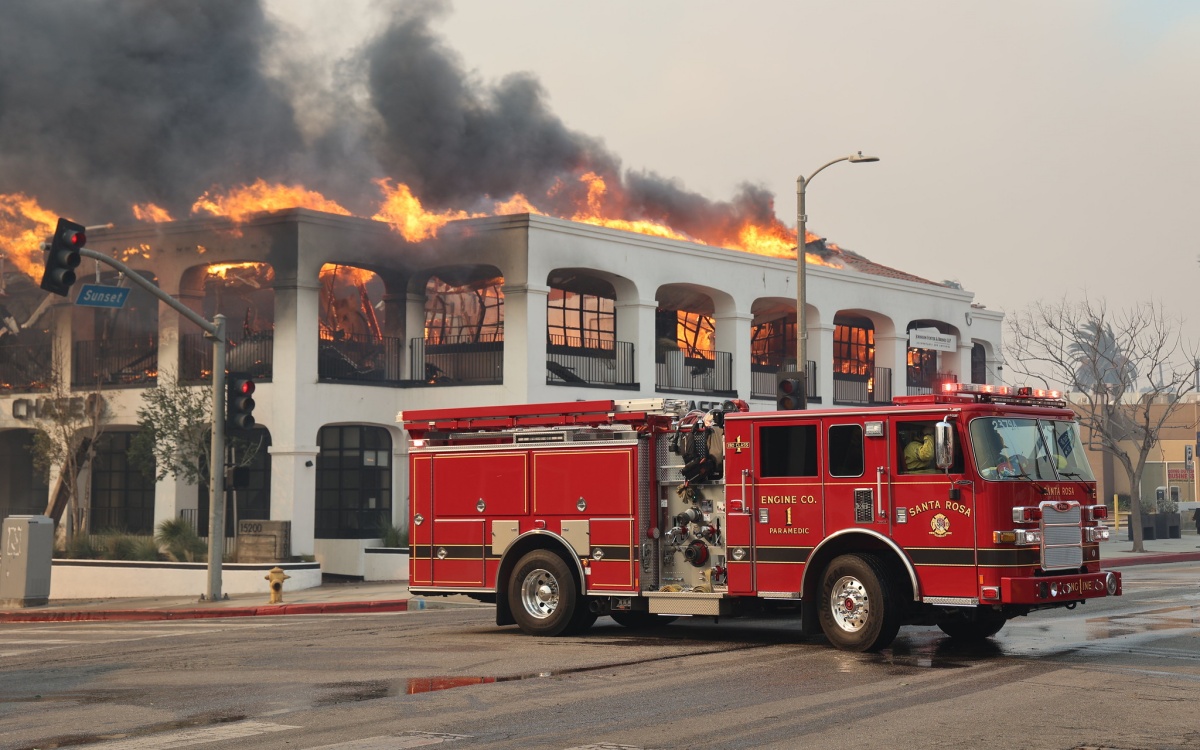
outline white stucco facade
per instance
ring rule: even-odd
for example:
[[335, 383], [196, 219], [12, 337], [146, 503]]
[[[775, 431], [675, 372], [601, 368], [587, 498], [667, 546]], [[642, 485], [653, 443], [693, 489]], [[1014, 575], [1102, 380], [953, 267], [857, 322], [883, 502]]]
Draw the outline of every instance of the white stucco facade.
[[[394, 419], [403, 409], [663, 396], [719, 401], [733, 396], [747, 400], [754, 411], [774, 409], [773, 372], [782, 364], [752, 353], [755, 327], [765, 320], [795, 315], [796, 262], [525, 214], [459, 221], [445, 226], [434, 239], [410, 244], [382, 223], [297, 209], [260, 216], [239, 226], [223, 221], [188, 221], [93, 231], [88, 247], [120, 257], [139, 271], [153, 276], [163, 290], [199, 310], [203, 300], [202, 278], [209, 264], [268, 262], [274, 270], [270, 374], [257, 383], [255, 418], [269, 433], [269, 518], [290, 521], [292, 554], [315, 556], [326, 573], [364, 576], [364, 548], [378, 546], [379, 538], [329, 538], [317, 522], [322, 428], [347, 424], [380, 428], [390, 437], [390, 512], [398, 524], [406, 518], [405, 440]], [[1000, 382], [1001, 313], [975, 306], [970, 292], [897, 274], [860, 272], [848, 263], [845, 268], [807, 267], [808, 359], [815, 363], [814, 395], [822, 407], [842, 405], [836, 395], [844, 360], [834, 349], [848, 319], [873, 336], [873, 370], [860, 378], [880, 401], [907, 392], [908, 331], [916, 321], [935, 324], [955, 345], [937, 353], [937, 373], [964, 381]], [[431, 277], [503, 278], [503, 335], [500, 373], [492, 381], [428, 384], [425, 372], [414, 372], [414, 350], [425, 337], [426, 281]], [[328, 262], [369, 269], [382, 279], [385, 292], [377, 303], [383, 334], [400, 348], [384, 376], [369, 382], [330, 376], [322, 369], [329, 344], [319, 334], [323, 305], [320, 270]], [[618, 382], [565, 382], [547, 373], [548, 297], [564, 279], [584, 279], [611, 297], [616, 339], [631, 355], [629, 375]], [[714, 366], [661, 351], [663, 309], [706, 315], [714, 328], [714, 350], [728, 355]], [[163, 303], [157, 314], [157, 378], [179, 371], [181, 340], [198, 330]], [[61, 373], [71, 372], [72, 344], [88, 337], [71, 302], [55, 300], [50, 319]], [[169, 478], [154, 486], [153, 524], [200, 508], [199, 489]], [[16, 386], [0, 390], [0, 432], [30, 429], [29, 408], [46, 394]], [[144, 385], [102, 390], [111, 410], [110, 429], [135, 428]], [[664, 376], [675, 356], [689, 380], [681, 387]], [[890, 371], [891, 394], [880, 393], [883, 371]], [[388, 463], [372, 453], [370, 462]]]

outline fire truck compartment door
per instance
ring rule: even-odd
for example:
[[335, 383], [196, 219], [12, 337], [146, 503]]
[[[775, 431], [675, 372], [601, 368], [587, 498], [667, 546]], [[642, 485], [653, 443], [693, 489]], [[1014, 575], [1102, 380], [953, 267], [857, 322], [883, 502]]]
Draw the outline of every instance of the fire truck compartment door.
[[825, 450], [820, 442], [821, 422], [799, 414], [793, 419], [764, 422], [754, 426], [751, 468], [746, 488], [748, 516], [730, 513], [727, 518], [728, 579], [731, 592], [753, 591], [770, 592], [784, 596], [799, 595], [803, 568], [809, 554], [823, 534], [823, 493], [821, 468]]
[[440, 586], [483, 587], [485, 577], [485, 521], [481, 519], [435, 519], [433, 526], [433, 559], [432, 563], [434, 584]]
[[433, 513], [432, 484], [432, 456], [413, 456], [410, 469], [410, 499], [412, 516], [410, 530], [410, 585], [432, 584], [432, 561], [433, 557], [432, 542]]
[[631, 516], [634, 512], [636, 497], [636, 472], [637, 462], [636, 445], [618, 448], [596, 447], [585, 450], [559, 449], [534, 452], [533, 457], [533, 512], [538, 515], [579, 516]]
[[433, 489], [436, 499], [437, 518], [523, 515], [528, 512], [527, 471], [527, 454], [521, 453], [454, 454], [435, 456], [433, 470]]
[[589, 522], [585, 520], [562, 521], [561, 530], [561, 535], [567, 541], [578, 556], [587, 558], [590, 554]]
[[491, 554], [496, 557], [500, 557], [517, 538], [520, 534], [520, 522], [516, 520], [493, 520], [492, 524], [491, 539]]

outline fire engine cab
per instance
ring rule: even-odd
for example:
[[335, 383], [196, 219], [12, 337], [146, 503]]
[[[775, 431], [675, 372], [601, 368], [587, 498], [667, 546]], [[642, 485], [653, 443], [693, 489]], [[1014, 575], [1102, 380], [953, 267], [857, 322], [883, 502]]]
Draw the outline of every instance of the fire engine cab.
[[749, 412], [744, 402], [730, 401], [717, 410], [688, 410], [683, 402], [665, 399], [617, 400], [404, 411], [397, 417], [410, 435], [410, 590], [425, 595], [464, 593], [496, 604], [497, 625], [516, 624], [526, 633], [547, 636], [580, 633], [603, 614], [628, 627], [661, 626], [681, 616], [729, 616], [772, 608], [799, 608], [803, 633], [821, 632], [838, 648], [855, 651], [885, 648], [904, 624], [936, 625], [952, 638], [981, 639], [996, 634], [1009, 619], [1043, 608], [1074, 607], [1088, 599], [1121, 594], [1120, 574], [1101, 570], [1098, 543], [1108, 537], [1106, 506], [1096, 500], [1096, 487], [1072, 414], [1056, 391], [951, 383], [939, 394], [895, 398], [895, 406], [855, 410]]

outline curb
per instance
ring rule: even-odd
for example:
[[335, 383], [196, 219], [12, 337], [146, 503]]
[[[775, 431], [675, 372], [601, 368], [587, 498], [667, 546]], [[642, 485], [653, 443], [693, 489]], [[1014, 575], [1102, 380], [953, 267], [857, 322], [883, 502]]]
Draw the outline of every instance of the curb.
[[1141, 553], [1136, 557], [1105, 558], [1101, 560], [1101, 569], [1128, 566], [1200, 561], [1200, 551], [1196, 552], [1168, 553]]
[[[338, 614], [403, 612], [409, 610], [409, 600], [391, 600], [320, 603], [303, 603], [238, 607], [169, 609], [94, 610], [48, 611], [14, 611], [0, 612], [0, 622], [134, 621], [172, 620], [313, 614]], [[413, 609], [424, 609], [420, 601]]]

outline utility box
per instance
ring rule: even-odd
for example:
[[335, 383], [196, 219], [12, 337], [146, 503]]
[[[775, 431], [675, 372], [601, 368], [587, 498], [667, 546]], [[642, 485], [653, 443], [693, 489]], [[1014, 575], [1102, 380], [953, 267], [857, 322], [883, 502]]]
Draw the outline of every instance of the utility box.
[[248, 519], [239, 521], [237, 527], [237, 560], [242, 563], [275, 563], [290, 560], [290, 521]]
[[49, 602], [52, 559], [54, 543], [54, 523], [51, 518], [39, 515], [14, 515], [6, 518], [0, 531], [0, 606], [16, 606], [21, 607], [43, 605]]

